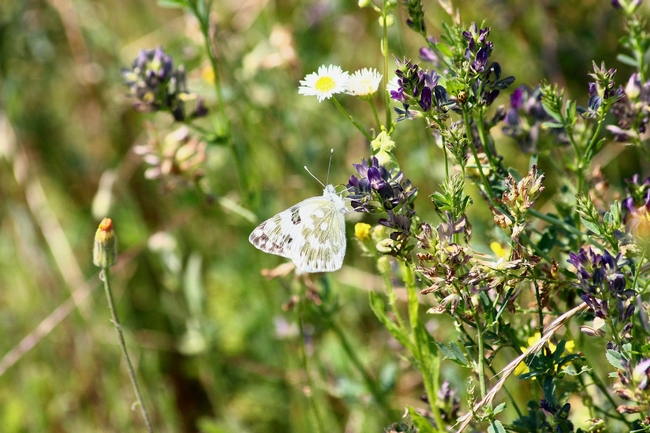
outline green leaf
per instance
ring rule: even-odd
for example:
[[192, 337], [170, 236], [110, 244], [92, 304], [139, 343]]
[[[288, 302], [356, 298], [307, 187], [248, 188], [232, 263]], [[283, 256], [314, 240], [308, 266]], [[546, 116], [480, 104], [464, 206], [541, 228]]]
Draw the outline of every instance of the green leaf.
[[411, 352], [413, 352], [413, 347], [405, 330], [400, 328], [392, 321], [388, 317], [385, 312], [385, 303], [379, 295], [372, 291], [370, 291], [370, 306], [375, 315], [384, 326], [398, 342]]
[[621, 370], [625, 370], [625, 368], [622, 362], [623, 358], [623, 357], [619, 352], [609, 349], [606, 353], [606, 357], [610, 364], [614, 367]]
[[497, 420], [496, 420], [489, 426], [488, 427], [488, 433], [507, 433], [505, 429], [501, 423]]
[[560, 113], [554, 110], [554, 108], [549, 105], [542, 103], [545, 110], [557, 123], [549, 122], [545, 122], [541, 125], [544, 127], [555, 128], [560, 128], [564, 127], [563, 121], [562, 117]]
[[158, 0], [157, 4], [159, 7], [166, 8], [183, 8], [187, 7], [187, 4], [185, 0]]
[[584, 226], [589, 230], [598, 235], [602, 235], [602, 233], [600, 227], [596, 224], [592, 222], [585, 219], [586, 218], [581, 217], [581, 220]]
[[450, 49], [446, 44], [442, 43], [438, 43], [437, 45], [436, 43], [436, 48], [444, 55], [448, 57], [452, 57], [452, 53]]
[[620, 62], [627, 65], [637, 68], [639, 65], [637, 60], [627, 55], [623, 54], [618, 54], [616, 58]]
[[506, 407], [506, 403], [501, 403], [495, 408], [494, 409], [492, 413], [495, 415], [503, 411]]
[[468, 367], [468, 362], [459, 346], [455, 342], [451, 342], [449, 346], [447, 346], [443, 343], [438, 342], [437, 345], [440, 350], [446, 359], [448, 359], [460, 365]]
[[407, 406], [408, 413], [414, 425], [417, 429], [418, 433], [436, 433], [436, 431], [430, 422], [426, 418], [419, 414], [417, 412], [413, 407]]
[[[542, 127], [550, 129], [560, 129], [564, 128], [564, 125], [561, 123], [552, 122], [548, 121], [550, 122], [544, 122], [542, 123]], [[559, 117], [555, 119], [559, 122], [561, 122], [561, 117], [560, 119]]]

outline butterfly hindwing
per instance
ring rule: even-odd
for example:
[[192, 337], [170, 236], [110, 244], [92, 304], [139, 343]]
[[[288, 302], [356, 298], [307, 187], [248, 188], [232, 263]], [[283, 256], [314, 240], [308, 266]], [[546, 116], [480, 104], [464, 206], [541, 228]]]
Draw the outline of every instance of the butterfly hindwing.
[[312, 199], [304, 206], [298, 207], [300, 218], [302, 222], [301, 233], [298, 237], [301, 241], [292, 246], [292, 253], [291, 257], [297, 267], [307, 272], [331, 272], [341, 268], [345, 254], [346, 247], [345, 228], [345, 222], [343, 214], [335, 202], [326, 197], [317, 197]]

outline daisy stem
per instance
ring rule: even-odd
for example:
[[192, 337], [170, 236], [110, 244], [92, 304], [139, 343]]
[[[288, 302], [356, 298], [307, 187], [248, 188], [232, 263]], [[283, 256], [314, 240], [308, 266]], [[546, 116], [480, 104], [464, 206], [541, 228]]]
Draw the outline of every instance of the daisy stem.
[[119, 320], [115, 306], [109, 280], [109, 268], [106, 267], [101, 269], [100, 278], [103, 281], [106, 295], [111, 313], [112, 319], [117, 335], [120, 347], [127, 364], [127, 369], [133, 389], [144, 420], [148, 432], [153, 433], [153, 428], [140, 391], [134, 369], [129, 356]]
[[365, 130], [365, 128], [356, 121], [353, 118], [342, 106], [334, 96], [333, 95], [331, 99], [335, 105], [353, 124], [369, 141], [372, 141], [373, 139], [369, 133]]
[[377, 135], [382, 129], [382, 127], [374, 101], [372, 97], [368, 99], [368, 100], [373, 112], [374, 117], [377, 124]]

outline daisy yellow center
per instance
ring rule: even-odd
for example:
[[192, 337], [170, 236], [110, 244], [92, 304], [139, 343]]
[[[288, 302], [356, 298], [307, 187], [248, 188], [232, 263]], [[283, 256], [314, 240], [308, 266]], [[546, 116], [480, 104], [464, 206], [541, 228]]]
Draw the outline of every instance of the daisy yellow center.
[[314, 86], [314, 88], [320, 92], [326, 92], [330, 91], [336, 87], [336, 83], [335, 80], [328, 76], [323, 76], [325, 77], [320, 77], [316, 82]]

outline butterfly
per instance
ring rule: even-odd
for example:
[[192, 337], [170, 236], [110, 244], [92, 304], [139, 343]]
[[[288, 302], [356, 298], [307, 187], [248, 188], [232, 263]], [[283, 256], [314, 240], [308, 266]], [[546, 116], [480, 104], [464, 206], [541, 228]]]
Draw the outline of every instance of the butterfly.
[[260, 224], [249, 236], [249, 242], [262, 251], [291, 259], [299, 270], [310, 273], [335, 271], [341, 269], [346, 249], [345, 222], [344, 217], [350, 210], [346, 202], [336, 191], [333, 185], [326, 185], [322, 196], [309, 198], [276, 215]]

